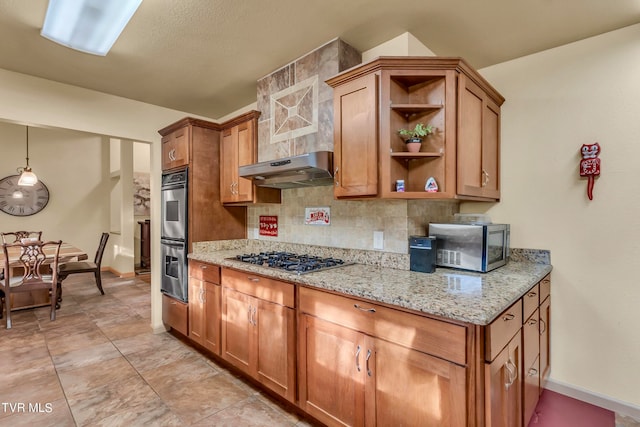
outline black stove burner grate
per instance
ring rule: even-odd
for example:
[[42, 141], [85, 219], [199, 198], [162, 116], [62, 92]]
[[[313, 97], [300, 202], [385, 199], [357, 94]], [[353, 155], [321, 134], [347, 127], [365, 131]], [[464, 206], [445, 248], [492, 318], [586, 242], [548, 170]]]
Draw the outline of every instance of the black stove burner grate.
[[280, 252], [274, 251], [272, 252], [263, 252], [237, 255], [235, 259], [247, 263], [281, 269], [300, 274], [317, 271], [340, 266], [349, 265], [342, 260], [330, 257], [326, 258], [305, 254], [297, 254], [289, 252]]

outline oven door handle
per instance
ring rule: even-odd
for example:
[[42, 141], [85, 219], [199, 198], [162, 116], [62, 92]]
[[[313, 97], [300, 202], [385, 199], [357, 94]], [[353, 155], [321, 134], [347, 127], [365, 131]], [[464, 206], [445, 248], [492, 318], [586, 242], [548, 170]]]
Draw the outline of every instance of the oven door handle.
[[176, 184], [166, 185], [161, 187], [161, 191], [173, 190], [180, 189], [184, 189], [186, 192], [186, 183], [182, 183], [184, 184]]
[[161, 240], [161, 245], [164, 245], [174, 247], [184, 248], [185, 245], [184, 242], [171, 241], [165, 240]]

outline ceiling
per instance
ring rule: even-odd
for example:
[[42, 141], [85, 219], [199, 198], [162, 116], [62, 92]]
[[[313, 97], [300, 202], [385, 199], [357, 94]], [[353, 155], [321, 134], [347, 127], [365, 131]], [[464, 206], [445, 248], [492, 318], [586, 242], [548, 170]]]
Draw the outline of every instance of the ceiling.
[[408, 31], [439, 56], [461, 56], [476, 68], [481, 68], [620, 28], [640, 22], [640, 0], [306, 0], [145, 0], [107, 56], [101, 57], [78, 52], [53, 43], [39, 35], [47, 6], [47, 0], [1, 0], [0, 9], [0, 68], [132, 99], [216, 119], [256, 101], [256, 80], [337, 37], [363, 52]]

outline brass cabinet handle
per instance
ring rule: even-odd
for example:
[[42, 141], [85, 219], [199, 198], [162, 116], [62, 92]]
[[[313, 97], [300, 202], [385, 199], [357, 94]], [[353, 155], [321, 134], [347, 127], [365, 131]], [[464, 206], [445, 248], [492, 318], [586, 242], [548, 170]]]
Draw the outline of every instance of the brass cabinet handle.
[[357, 304], [354, 304], [354, 307], [359, 310], [368, 312], [375, 313], [376, 312], [375, 308], [366, 308], [362, 307]]
[[361, 351], [361, 348], [359, 344], [357, 347], [357, 349], [355, 355], [356, 367], [358, 372], [362, 371], [361, 370], [359, 362], [359, 355]]

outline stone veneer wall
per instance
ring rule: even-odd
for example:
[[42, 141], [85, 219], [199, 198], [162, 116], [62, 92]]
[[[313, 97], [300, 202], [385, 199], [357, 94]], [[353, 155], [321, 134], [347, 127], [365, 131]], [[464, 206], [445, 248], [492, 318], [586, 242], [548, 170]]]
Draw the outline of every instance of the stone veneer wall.
[[333, 151], [333, 90], [324, 81], [349, 68], [361, 63], [361, 53], [340, 39], [336, 39], [257, 81], [257, 108], [261, 113], [258, 122], [258, 162], [267, 161], [317, 151]]
[[[248, 238], [256, 239], [356, 249], [373, 249], [373, 231], [382, 231], [384, 235], [384, 252], [408, 253], [408, 236], [413, 235], [426, 235], [428, 222], [452, 222], [454, 213], [460, 212], [458, 201], [386, 200], [369, 200], [355, 201], [334, 200], [332, 186], [323, 186], [301, 189], [282, 190], [282, 205], [261, 205], [248, 207]], [[305, 207], [331, 207], [331, 224], [327, 226], [317, 225], [304, 225]], [[278, 215], [278, 237], [259, 236], [259, 215]]]

